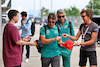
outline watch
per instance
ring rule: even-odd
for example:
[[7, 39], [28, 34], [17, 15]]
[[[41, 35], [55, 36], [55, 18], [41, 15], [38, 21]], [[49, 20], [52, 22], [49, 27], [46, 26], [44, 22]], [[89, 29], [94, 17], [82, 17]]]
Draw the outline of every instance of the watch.
[[79, 42], [77, 46], [80, 46], [80, 44]]

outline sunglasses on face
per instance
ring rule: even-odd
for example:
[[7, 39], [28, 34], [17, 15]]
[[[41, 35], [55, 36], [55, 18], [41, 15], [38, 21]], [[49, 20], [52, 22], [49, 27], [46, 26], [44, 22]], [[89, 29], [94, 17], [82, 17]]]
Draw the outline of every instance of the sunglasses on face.
[[52, 22], [48, 21], [48, 23], [54, 23], [56, 22]]
[[62, 16], [58, 16], [58, 18], [59, 18], [63, 17], [64, 19], [64, 15]]
[[84, 18], [84, 17], [88, 15], [83, 15], [85, 16], [80, 16]]

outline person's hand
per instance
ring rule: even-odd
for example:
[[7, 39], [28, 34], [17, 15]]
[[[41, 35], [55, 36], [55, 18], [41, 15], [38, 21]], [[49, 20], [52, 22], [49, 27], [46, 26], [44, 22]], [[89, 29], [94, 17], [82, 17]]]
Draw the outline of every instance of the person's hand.
[[61, 35], [65, 38], [69, 36], [68, 34], [64, 33]]
[[79, 44], [77, 42], [73, 42], [73, 46], [75, 46]]
[[63, 42], [59, 44], [62, 48], [63, 46], [61, 45], [65, 43]]
[[22, 20], [22, 24], [25, 24], [25, 21]]
[[65, 42], [60, 41], [58, 42], [59, 46], [64, 47], [61, 45]]
[[37, 42], [35, 41], [34, 43], [36, 47], [38, 46]]
[[28, 37], [23, 38], [23, 41], [30, 41], [31, 37], [30, 36], [26, 36]]
[[30, 42], [31, 47], [32, 46], [36, 46], [35, 42]]
[[55, 42], [57, 39], [59, 41], [61, 38], [62, 37], [58, 36], [54, 38]]

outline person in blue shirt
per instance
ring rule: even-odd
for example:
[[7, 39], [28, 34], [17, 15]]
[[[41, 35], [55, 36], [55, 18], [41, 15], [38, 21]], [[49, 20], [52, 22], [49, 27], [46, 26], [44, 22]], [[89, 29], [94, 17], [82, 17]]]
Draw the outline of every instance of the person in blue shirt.
[[[22, 30], [21, 38], [24, 38], [28, 36], [30, 37], [32, 35], [31, 32], [31, 24], [32, 24], [31, 20], [28, 20], [27, 17], [27, 12], [24, 11], [22, 12], [21, 13], [22, 18], [21, 23], [21, 27], [17, 29], [19, 30], [23, 29]], [[27, 51], [25, 61], [26, 62], [30, 61], [29, 60], [30, 48], [30, 46], [28, 45], [26, 45], [26, 51], [27, 49], [26, 53]], [[24, 48], [24, 44], [22, 47], [22, 52]]]
[[[59, 9], [57, 12], [57, 16], [58, 20], [56, 21], [56, 25], [60, 28], [61, 32], [60, 30], [60, 35], [62, 38], [62, 40], [64, 43], [68, 40], [69, 40], [71, 39], [67, 37], [67, 38], [62, 37], [62, 34], [64, 33], [74, 36], [75, 35], [74, 32], [73, 24], [71, 22], [71, 34], [70, 32], [69, 21], [65, 19], [66, 14], [65, 13], [62, 9]], [[61, 54], [63, 61], [63, 66], [66, 67], [70, 67], [70, 60], [71, 50], [68, 49], [64, 47], [60, 47], [59, 45], [60, 56]]]
[[41, 57], [42, 67], [49, 67], [50, 63], [51, 65], [51, 67], [59, 67], [60, 66], [59, 63], [59, 58], [58, 45], [58, 41], [62, 39], [61, 38], [59, 35], [57, 26], [55, 25], [56, 21], [56, 15], [54, 13], [50, 13], [48, 16], [48, 22], [46, 26], [45, 24], [46, 29], [46, 33], [45, 30], [44, 25], [42, 28], [41, 26], [40, 33], [40, 39], [43, 45], [42, 49], [41, 50]]

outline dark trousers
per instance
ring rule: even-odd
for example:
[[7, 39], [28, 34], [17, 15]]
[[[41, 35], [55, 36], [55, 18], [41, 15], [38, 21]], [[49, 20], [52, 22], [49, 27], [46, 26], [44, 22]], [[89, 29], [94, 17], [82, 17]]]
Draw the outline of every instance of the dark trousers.
[[[26, 58], [29, 58], [30, 50], [30, 46], [28, 45], [26, 45]], [[22, 53], [24, 50], [24, 44], [22, 47]]]
[[56, 57], [44, 58], [46, 57], [41, 57], [42, 65], [42, 67], [49, 67], [49, 66], [51, 62], [51, 67], [59, 67], [60, 66], [59, 61], [59, 56], [54, 56]]
[[[29, 58], [30, 52], [30, 46], [28, 45], [26, 45], [26, 58]], [[22, 45], [22, 54], [24, 50], [24, 45]], [[30, 42], [29, 40], [28, 42]], [[30, 40], [31, 40], [31, 39], [30, 38]]]

